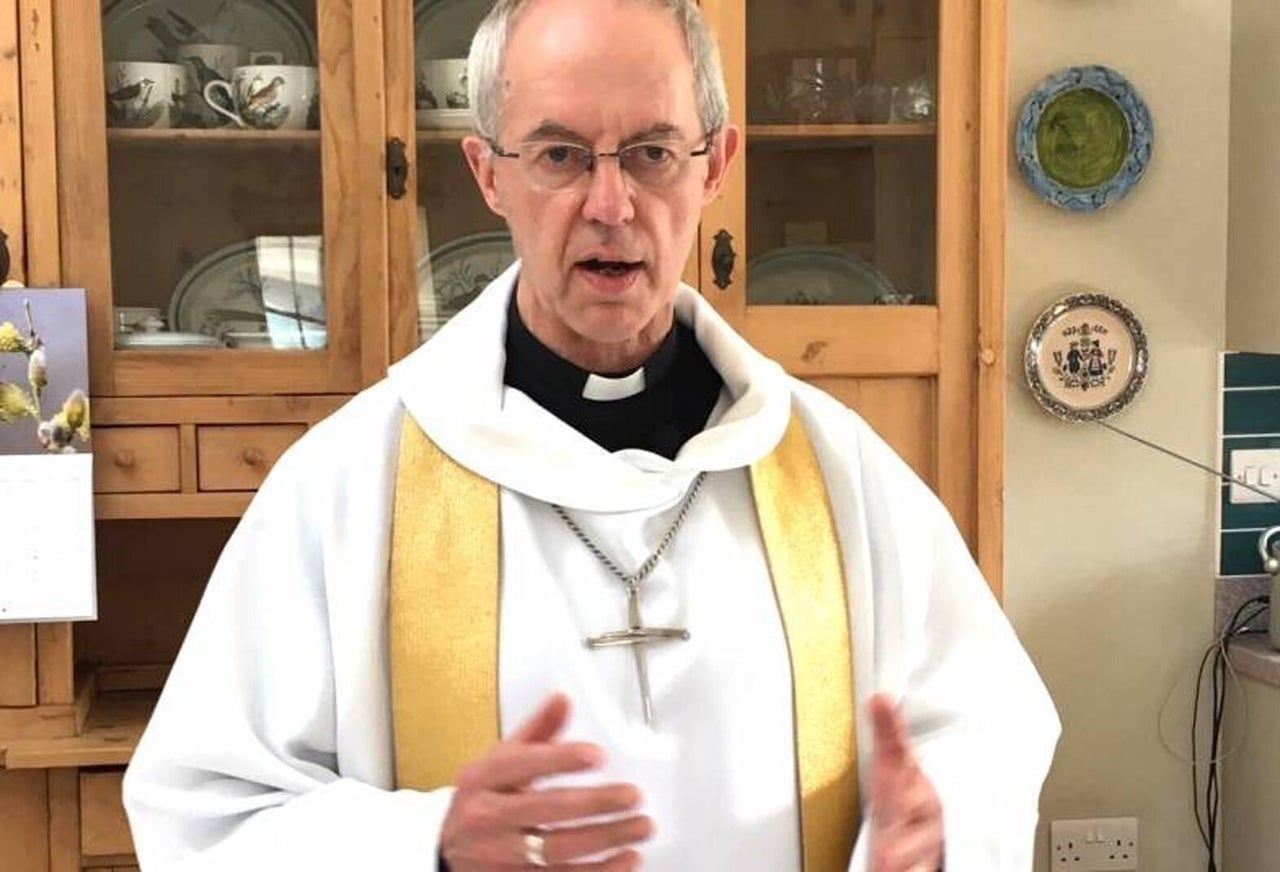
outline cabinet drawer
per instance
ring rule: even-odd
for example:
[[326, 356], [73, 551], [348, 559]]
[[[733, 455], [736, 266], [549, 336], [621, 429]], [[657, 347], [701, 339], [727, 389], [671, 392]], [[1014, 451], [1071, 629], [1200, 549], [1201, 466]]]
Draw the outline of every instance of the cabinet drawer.
[[94, 491], [100, 493], [139, 493], [176, 492], [180, 489], [179, 440], [178, 427], [94, 427], [92, 432], [94, 459]]
[[133, 854], [134, 850], [122, 800], [122, 788], [123, 770], [107, 771], [82, 771], [79, 776], [81, 825], [80, 830], [80, 850], [83, 858], [104, 857], [126, 857]]
[[243, 491], [256, 490], [270, 469], [282, 453], [305, 432], [307, 426], [300, 424], [261, 426], [205, 426], [197, 429], [199, 483], [200, 489], [206, 491]]

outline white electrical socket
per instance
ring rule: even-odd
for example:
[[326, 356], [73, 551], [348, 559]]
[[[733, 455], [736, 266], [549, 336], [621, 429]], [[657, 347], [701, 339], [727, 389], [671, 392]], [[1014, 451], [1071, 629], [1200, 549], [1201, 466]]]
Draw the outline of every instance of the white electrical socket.
[[[1233, 479], [1244, 482], [1271, 494], [1274, 499], [1280, 499], [1280, 449], [1237, 449], [1230, 452], [1230, 474]], [[1269, 498], [1239, 484], [1231, 484], [1229, 499], [1231, 504], [1267, 503]]]
[[1055, 872], [1066, 870], [1073, 872], [1110, 872], [1114, 870], [1138, 870], [1138, 823], [1135, 817], [1051, 821], [1050, 833], [1051, 869]]

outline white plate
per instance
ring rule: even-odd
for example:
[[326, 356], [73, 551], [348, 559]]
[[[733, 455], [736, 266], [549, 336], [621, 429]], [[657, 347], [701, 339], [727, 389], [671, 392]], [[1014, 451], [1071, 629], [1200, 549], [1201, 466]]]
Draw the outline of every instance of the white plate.
[[265, 330], [266, 318], [263, 311], [261, 281], [258, 270], [255, 240], [251, 239], [230, 244], [211, 253], [191, 267], [176, 285], [169, 304], [168, 323], [174, 330], [215, 336], [226, 330], [256, 331]]
[[874, 304], [878, 297], [897, 293], [892, 283], [876, 268], [851, 252], [832, 246], [793, 246], [771, 250], [751, 263], [748, 270], [747, 293], [749, 303], [757, 305], [790, 304]]
[[[270, 333], [276, 348], [320, 348], [325, 346], [325, 309], [319, 236], [266, 236], [234, 243], [211, 253], [187, 271], [175, 288], [169, 304], [169, 323], [175, 330], [221, 337], [229, 333]], [[263, 268], [271, 271], [264, 277]]]
[[446, 243], [419, 261], [417, 273], [418, 286], [420, 338], [424, 340], [471, 301], [515, 260], [515, 253], [509, 232], [501, 231], [474, 234]]
[[472, 117], [469, 109], [421, 109], [416, 111], [416, 129], [470, 129], [472, 125]]
[[195, 333], [167, 332], [153, 332], [149, 333], [119, 333], [116, 338], [116, 347], [130, 349], [150, 348], [211, 347], [222, 347], [222, 343], [216, 337]]
[[317, 66], [316, 35], [288, 0], [110, 0], [104, 5], [103, 16], [104, 53], [106, 61], [173, 61], [172, 53], [148, 27], [148, 19], [156, 19], [164, 24], [172, 35], [184, 43], [194, 41], [184, 37], [181, 23], [173, 13], [201, 30], [209, 42], [243, 44], [250, 52], [266, 51], [282, 52], [284, 64]]
[[479, 25], [493, 5], [492, 0], [417, 0], [414, 4], [415, 56], [416, 60], [460, 58], [468, 57], [472, 39]]
[[1071, 295], [1053, 304], [1038, 317], [1028, 336], [1024, 351], [1024, 371], [1029, 385], [1038, 402], [1053, 415], [1075, 422], [1102, 420], [1115, 414], [1131, 403], [1143, 386], [1147, 377], [1149, 352], [1145, 331], [1135, 314], [1119, 301], [1104, 294], [1090, 292]]
[[269, 348], [274, 346], [270, 332], [263, 331], [241, 332], [229, 331], [222, 334], [222, 338], [230, 347], [239, 348]]

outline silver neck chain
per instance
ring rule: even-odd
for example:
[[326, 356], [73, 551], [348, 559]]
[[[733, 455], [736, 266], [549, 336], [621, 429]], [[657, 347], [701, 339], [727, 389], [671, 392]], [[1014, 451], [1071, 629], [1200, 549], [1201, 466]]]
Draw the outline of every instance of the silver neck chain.
[[633, 574], [627, 574], [606, 554], [593, 542], [561, 506], [551, 503], [551, 508], [593, 555], [619, 580], [630, 590], [636, 589], [652, 572], [673, 541], [676, 534], [685, 520], [702, 486], [706, 473], [701, 471], [695, 478], [674, 520], [655, 549], [639, 568]]

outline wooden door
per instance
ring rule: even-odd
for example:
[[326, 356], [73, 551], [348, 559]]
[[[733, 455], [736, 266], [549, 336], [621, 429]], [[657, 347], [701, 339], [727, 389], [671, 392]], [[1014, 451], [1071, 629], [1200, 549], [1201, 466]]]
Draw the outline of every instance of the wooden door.
[[701, 291], [757, 348], [859, 411], [938, 493], [955, 518], [997, 593], [1000, 585], [1000, 418], [1002, 411], [1003, 118], [994, 107], [1002, 104], [1002, 4], [975, 0], [817, 0], [801, 7], [776, 0], [705, 0], [703, 8], [720, 41], [734, 122], [745, 128], [745, 159], [737, 162], [725, 191], [703, 218], [700, 259]]
[[[205, 394], [341, 393], [354, 391], [380, 375], [385, 362], [385, 197], [380, 13], [376, 6], [345, 0], [268, 0], [212, 6], [207, 20], [193, 21], [177, 14], [147, 22], [147, 8], [121, 0], [58, 5], [54, 31], [62, 282], [88, 288], [93, 393], [98, 396], [181, 396]], [[217, 112], [211, 102], [238, 116], [235, 120]]]
[[461, 141], [470, 131], [470, 112], [462, 106], [465, 99], [465, 63], [476, 28], [492, 6], [491, 0], [461, 0], [450, 5], [411, 0], [385, 0], [388, 135], [405, 143], [407, 169], [406, 194], [390, 202], [390, 342], [393, 357], [401, 357], [427, 339], [514, 260], [514, 253], [504, 221], [489, 210], [475, 184], [461, 149]]
[[23, 191], [21, 81], [18, 46], [19, 42], [18, 20], [16, 0], [0, 0], [0, 230], [4, 235], [5, 252], [10, 263], [9, 274], [16, 280], [25, 282], [25, 225]]

